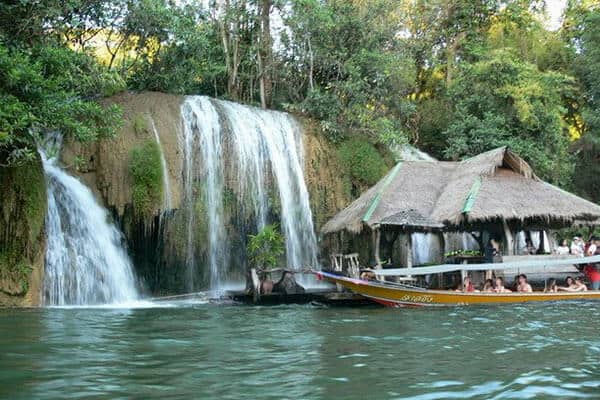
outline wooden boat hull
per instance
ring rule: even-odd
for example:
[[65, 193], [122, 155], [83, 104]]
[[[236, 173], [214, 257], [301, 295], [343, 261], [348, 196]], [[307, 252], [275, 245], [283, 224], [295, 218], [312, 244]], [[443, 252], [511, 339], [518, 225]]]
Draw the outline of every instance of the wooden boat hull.
[[337, 283], [354, 292], [381, 304], [392, 307], [421, 306], [449, 306], [479, 304], [500, 304], [534, 302], [568, 301], [581, 300], [600, 300], [600, 291], [544, 293], [540, 292], [528, 293], [468, 293], [438, 290], [432, 290], [402, 285], [392, 285], [376, 281], [369, 281], [341, 276], [326, 272], [316, 271], [317, 279], [324, 279], [333, 283]]

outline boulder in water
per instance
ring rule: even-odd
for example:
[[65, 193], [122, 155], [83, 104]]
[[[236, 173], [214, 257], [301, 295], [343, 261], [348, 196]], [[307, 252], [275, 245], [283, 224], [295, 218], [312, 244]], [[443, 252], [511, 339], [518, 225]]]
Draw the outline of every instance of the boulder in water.
[[284, 271], [280, 280], [275, 284], [273, 288], [273, 292], [278, 293], [282, 293], [287, 295], [296, 294], [301, 294], [305, 293], [305, 289], [300, 285], [296, 281], [293, 273], [288, 271]]

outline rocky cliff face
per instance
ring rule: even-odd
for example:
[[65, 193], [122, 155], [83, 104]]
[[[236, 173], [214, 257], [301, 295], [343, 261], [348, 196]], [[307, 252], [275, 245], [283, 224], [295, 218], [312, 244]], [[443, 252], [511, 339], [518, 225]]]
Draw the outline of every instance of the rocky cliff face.
[[41, 160], [37, 159], [24, 165], [8, 168], [0, 167], [0, 306], [35, 306], [41, 303], [41, 284], [43, 275], [45, 248], [44, 224], [47, 206], [46, 199], [46, 188]]
[[[111, 211], [123, 231], [138, 274], [154, 294], [179, 292], [185, 290], [186, 238], [186, 213], [182, 206], [184, 177], [181, 116], [179, 110], [184, 97], [149, 92], [137, 94], [124, 94], [111, 98], [108, 102], [119, 104], [124, 111], [124, 123], [115, 139], [104, 140], [90, 146], [76, 143], [66, 143], [62, 154], [62, 162], [69, 167], [69, 172], [79, 176], [97, 195]], [[303, 130], [304, 160], [304, 171], [315, 225], [317, 232], [325, 222], [352, 200], [352, 178], [346, 173], [339, 156], [338, 148], [323, 136], [317, 123], [308, 119], [298, 118]], [[170, 209], [160, 202], [153, 204], [149, 213], [141, 213], [136, 210], [135, 184], [131, 169], [132, 154], [146, 143], [155, 140], [154, 127], [158, 134], [167, 169], [171, 199]], [[236, 226], [227, 226], [228, 236], [237, 243], [233, 248], [244, 246], [246, 233], [245, 216], [238, 211], [245, 208], [233, 194], [225, 192], [223, 202], [224, 212], [228, 219], [235, 222]], [[197, 222], [193, 228], [196, 242], [196, 258], [201, 265], [207, 256], [206, 204], [200, 198], [194, 206]], [[272, 217], [277, 218], [277, 200], [274, 195]], [[238, 255], [232, 254], [232, 262], [239, 262]], [[201, 282], [205, 277], [201, 273], [198, 278]], [[202, 190], [200, 183], [194, 191]]]

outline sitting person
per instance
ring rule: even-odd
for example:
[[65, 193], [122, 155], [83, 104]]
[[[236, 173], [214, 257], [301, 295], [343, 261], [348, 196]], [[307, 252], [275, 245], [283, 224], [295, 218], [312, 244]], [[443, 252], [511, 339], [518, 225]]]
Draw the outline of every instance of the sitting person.
[[520, 274], [518, 277], [518, 282], [517, 291], [519, 292], [526, 293], [531, 292], [533, 291], [531, 286], [527, 281], [527, 276], [524, 274]]
[[494, 292], [493, 282], [492, 279], [486, 279], [486, 280], [481, 291], [487, 293]]
[[574, 281], [574, 290], [572, 291], [586, 291], [588, 290], [586, 285], [585, 285], [580, 277], [576, 277]]
[[556, 248], [555, 253], [558, 255], [567, 255], [570, 253], [570, 249], [568, 246], [567, 241], [568, 240], [565, 239], [561, 240], [559, 246]]
[[574, 280], [571, 276], [568, 276], [565, 281], [565, 286], [557, 287], [557, 290], [562, 291], [575, 291], [575, 290], [577, 287]]
[[556, 279], [550, 279], [547, 286], [544, 290], [545, 293], [551, 293], [556, 292], [558, 291], [558, 287], [556, 281]]
[[371, 270], [363, 270], [360, 274], [360, 279], [365, 280], [372, 280], [376, 279], [376, 277], [375, 273]]
[[464, 279], [462, 287], [458, 289], [455, 290], [458, 292], [475, 292], [475, 288], [470, 278], [468, 276], [464, 278]]
[[512, 292], [511, 290], [504, 287], [504, 281], [502, 277], [497, 277], [495, 283], [495, 287], [493, 291], [497, 293], [507, 293]]

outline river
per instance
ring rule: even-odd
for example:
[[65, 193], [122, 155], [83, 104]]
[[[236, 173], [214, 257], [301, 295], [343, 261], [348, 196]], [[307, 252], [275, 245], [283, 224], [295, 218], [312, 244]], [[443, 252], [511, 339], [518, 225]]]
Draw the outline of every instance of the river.
[[600, 398], [600, 306], [596, 303], [584, 303], [429, 309], [331, 308], [311, 305], [297, 306], [255, 307], [196, 302], [153, 305], [143, 303], [133, 308], [72, 308], [0, 309], [0, 398], [15, 399], [91, 398], [98, 399], [396, 399], [445, 399]]

